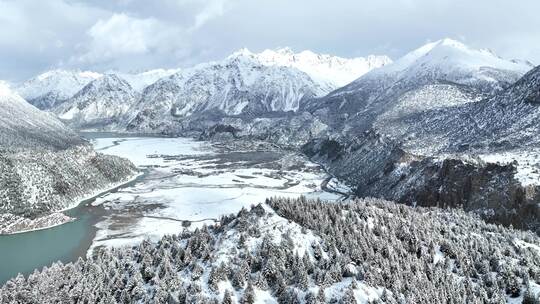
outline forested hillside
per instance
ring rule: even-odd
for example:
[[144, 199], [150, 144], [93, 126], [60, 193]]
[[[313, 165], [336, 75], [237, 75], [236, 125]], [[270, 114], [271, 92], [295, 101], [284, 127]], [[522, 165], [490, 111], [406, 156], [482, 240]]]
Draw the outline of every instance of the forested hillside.
[[77, 133], [66, 126], [51, 114], [43, 112], [29, 104], [4, 83], [0, 82], [0, 155], [0, 234], [42, 228], [62, 223], [70, 220], [67, 216], [55, 212], [76, 205], [83, 198], [127, 180], [135, 174], [135, 167], [128, 161], [118, 157], [103, 155], [95, 152], [89, 143], [82, 139]]
[[348, 203], [333, 203], [301, 199], [284, 199], [276, 198], [233, 216], [223, 217], [217, 225], [166, 237], [157, 243], [144, 242], [135, 247], [97, 251], [91, 258], [67, 265], [55, 264], [25, 278], [20, 276], [8, 282], [0, 291], [1, 303], [252, 303], [265, 300], [271, 303], [359, 303], [374, 302], [397, 303], [505, 303], [509, 301], [536, 303], [540, 285], [540, 240], [536, 235], [486, 223], [462, 211], [419, 208], [414, 208], [374, 199], [359, 200]]

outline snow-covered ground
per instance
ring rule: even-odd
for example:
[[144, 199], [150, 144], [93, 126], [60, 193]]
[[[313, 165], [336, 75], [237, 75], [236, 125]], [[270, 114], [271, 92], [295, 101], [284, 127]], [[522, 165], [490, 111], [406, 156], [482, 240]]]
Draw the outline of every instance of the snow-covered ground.
[[74, 219], [60, 212], [56, 212], [42, 217], [39, 217], [35, 219], [31, 219], [16, 215], [7, 213], [8, 214], [0, 214], [0, 235], [5, 234], [11, 234], [22, 233], [50, 228], [67, 223], [74, 220]]
[[524, 185], [540, 185], [540, 149], [529, 149], [525, 150], [517, 150], [501, 152], [500, 153], [484, 154], [478, 155], [481, 159], [487, 162], [503, 164], [508, 164], [515, 161], [517, 170], [516, 178]]
[[[212, 223], [222, 215], [238, 212], [243, 207], [247, 207], [262, 202], [267, 198], [275, 196], [290, 197], [304, 196], [333, 200], [341, 197], [337, 194], [326, 192], [321, 189], [321, 184], [328, 177], [320, 167], [297, 155], [291, 156], [288, 152], [264, 151], [224, 151], [208, 143], [185, 138], [130, 137], [126, 138], [99, 138], [94, 140], [95, 149], [103, 153], [125, 157], [129, 159], [140, 168], [146, 169], [147, 173], [133, 185], [97, 198], [93, 205], [102, 205], [109, 211], [105, 220], [97, 224], [98, 230], [93, 246], [119, 246], [141, 241], [146, 238], [157, 239], [164, 235], [177, 233], [187, 226], [193, 228]], [[346, 188], [331, 179], [327, 187], [342, 191]]]
[[[527, 148], [488, 153], [472, 154], [440, 154], [435, 157], [441, 161], [447, 158], [455, 158], [470, 162], [492, 163], [501, 165], [514, 164], [517, 170], [515, 176], [520, 183], [524, 186], [535, 185], [540, 185], [540, 149], [527, 147]], [[414, 150], [407, 150], [418, 155], [430, 155], [430, 152], [420, 149]]]
[[[316, 262], [313, 245], [322, 243], [322, 240], [309, 229], [305, 229], [297, 223], [288, 220], [276, 214], [274, 210], [265, 205], [265, 215], [258, 218], [256, 225], [259, 229], [260, 236], [254, 237], [244, 234], [246, 247], [254, 255], [266, 237], [275, 245], [280, 246], [284, 240], [285, 235], [292, 240], [293, 251], [300, 257], [304, 257], [306, 255], [311, 262]], [[221, 237], [217, 246], [216, 259], [213, 266], [216, 267], [222, 263], [225, 265], [232, 265], [232, 261], [237, 258], [238, 252], [238, 245], [241, 233], [233, 228]], [[368, 285], [363, 282], [356, 282], [356, 286], [353, 290], [354, 297], [357, 303], [367, 303], [379, 299], [384, 290], [382, 287], [373, 287]], [[332, 298], [341, 298], [350, 287], [353, 279], [344, 277], [342, 281], [327, 286], [323, 289], [325, 297], [325, 301], [329, 303]], [[226, 290], [232, 291], [232, 297], [237, 303], [241, 303], [240, 301], [242, 293], [235, 290], [230, 281], [223, 281], [218, 284], [219, 290], [219, 294], [218, 298], [222, 299]], [[256, 303], [278, 303], [278, 300], [266, 290], [259, 289], [255, 286], [254, 288]], [[321, 288], [309, 280], [307, 290], [302, 294], [302, 298], [309, 292], [317, 294]], [[322, 252], [324, 260], [329, 258], [325, 252]], [[209, 266], [204, 267], [204, 272], [210, 272]]]

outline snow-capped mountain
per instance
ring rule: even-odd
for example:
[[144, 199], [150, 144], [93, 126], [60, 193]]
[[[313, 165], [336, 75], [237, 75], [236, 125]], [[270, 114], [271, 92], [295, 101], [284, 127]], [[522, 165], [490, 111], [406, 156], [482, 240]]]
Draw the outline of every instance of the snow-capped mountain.
[[142, 92], [146, 87], [154, 83], [158, 80], [162, 78], [167, 77], [179, 72], [181, 69], [155, 69], [137, 73], [111, 72], [106, 73], [109, 74], [115, 74], [119, 77], [128, 82], [133, 89], [138, 92]]
[[54, 107], [72, 97], [77, 93], [85, 86], [91, 82], [102, 77], [106, 74], [108, 75], [113, 74], [126, 81], [136, 92], [141, 92], [148, 86], [152, 84], [161, 78], [169, 76], [180, 71], [177, 69], [157, 69], [136, 73], [128, 73], [116, 71], [111, 71], [104, 74], [90, 71], [66, 70], [57, 69], [46, 72], [24, 82], [14, 88], [23, 98], [40, 109], [47, 110]]
[[[409, 53], [392, 63], [371, 71], [348, 85], [331, 93], [325, 97], [305, 104], [307, 110], [320, 113], [332, 124], [338, 124], [343, 130], [367, 130], [375, 124], [385, 133], [385, 128], [390, 128], [385, 118], [389, 117], [395, 121], [402, 122], [402, 118], [433, 109], [449, 107], [479, 100], [502, 90], [516, 81], [532, 67], [526, 62], [506, 60], [486, 50], [476, 50], [452, 39], [444, 39], [425, 45]], [[391, 134], [397, 130], [389, 130]]]
[[[458, 42], [446, 39], [438, 42], [429, 44], [415, 51], [404, 58], [400, 67], [393, 69], [388, 69], [387, 73], [395, 73], [406, 86], [393, 88], [409, 88], [407, 92], [400, 95], [396, 101], [390, 102], [382, 114], [378, 116], [374, 125], [377, 129], [397, 138], [410, 137], [410, 146], [427, 153], [441, 149], [456, 149], [460, 146], [478, 146], [480, 142], [487, 140], [493, 142], [502, 140], [504, 134], [511, 133], [512, 141], [527, 128], [525, 121], [529, 119], [529, 125], [534, 125], [533, 118], [538, 115], [532, 103], [523, 101], [527, 98], [534, 101], [535, 91], [539, 89], [535, 77], [538, 73], [536, 68], [520, 79], [531, 68], [531, 64], [525, 61], [505, 60], [486, 50], [474, 50]], [[374, 71], [376, 75], [382, 71]], [[389, 68], [384, 66], [381, 70]]]
[[167, 78], [161, 79], [144, 90], [141, 100], [130, 112], [132, 118], [129, 123], [130, 129], [138, 129], [151, 130], [165, 127], [175, 120], [204, 112], [215, 112], [221, 115], [236, 115], [250, 113], [261, 113], [279, 111], [297, 111], [302, 101], [317, 96], [325, 95], [325, 90], [307, 74], [295, 68], [273, 65], [264, 65], [249, 53], [237, 52], [222, 61], [202, 64], [190, 69], [186, 69]]
[[117, 122], [138, 99], [140, 95], [130, 85], [127, 81], [114, 74], [105, 74], [104, 76], [89, 83], [71, 98], [52, 109], [61, 119], [78, 128], [98, 128]]
[[[489, 50], [481, 50], [473, 49], [460, 42], [449, 39], [444, 39], [431, 43], [429, 43], [407, 54], [395, 62], [374, 70], [334, 93], [330, 96], [337, 96], [355, 91], [363, 91], [367, 89], [375, 89], [379, 91], [386, 91], [385, 95], [398, 93], [411, 88], [438, 83], [451, 83], [459, 85], [471, 86], [483, 92], [490, 92], [504, 88], [513, 83], [533, 67], [529, 63], [513, 60], [507, 60], [499, 57]], [[374, 83], [378, 84], [378, 87], [373, 88]]]
[[[158, 69], [140, 73], [125, 73], [116, 71], [104, 74], [74, 71], [56, 70], [45, 73], [20, 85], [17, 90], [24, 93], [26, 99], [44, 109], [50, 109], [73, 126], [80, 128], [92, 128], [116, 123], [136, 129], [154, 130], [159, 124], [163, 129], [170, 122], [196, 114], [212, 112], [219, 115], [257, 114], [271, 112], [298, 111], [303, 101], [316, 97], [321, 97], [372, 69], [388, 64], [391, 60], [385, 56], [376, 56], [348, 59], [306, 51], [296, 54], [289, 49], [267, 50], [257, 55], [243, 48], [219, 62], [204, 63], [184, 70]], [[111, 75], [117, 76], [113, 81]], [[139, 101], [138, 92], [142, 95]]]
[[82, 141], [75, 132], [72, 131], [59, 121], [54, 115], [43, 112], [28, 103], [20, 96], [16, 93], [4, 82], [0, 81], [0, 121], [0, 146], [15, 149], [27, 147], [45, 146], [56, 148], [64, 148], [73, 144], [80, 144]]
[[[299, 53], [295, 53], [289, 48], [283, 48], [275, 50], [266, 50], [258, 54], [251, 54], [262, 63], [266, 65], [275, 65], [296, 68], [308, 74], [314, 80], [318, 82], [324, 87], [328, 87], [332, 90], [342, 87], [372, 70], [393, 62], [388, 56], [382, 56], [370, 55], [366, 57], [349, 58], [345, 58], [324, 54], [318, 54], [308, 50], [303, 51]], [[246, 54], [250, 51], [243, 50]]]
[[313, 106], [312, 112], [324, 122], [332, 126], [337, 133], [341, 132], [345, 135], [373, 129], [377, 132], [400, 140], [407, 151], [417, 154], [437, 156], [443, 153], [480, 153], [534, 146], [540, 142], [538, 122], [540, 115], [538, 104], [540, 93], [540, 71], [538, 67], [531, 70], [531, 64], [525, 61], [505, 60], [486, 50], [475, 50], [453, 40], [446, 39], [423, 46], [393, 63], [371, 72], [345, 87], [332, 93], [327, 97], [304, 104]]
[[392, 64], [387, 65], [370, 73], [369, 77], [389, 76], [402, 81], [421, 82], [446, 81], [464, 85], [471, 85], [475, 86], [484, 85], [499, 89], [512, 83], [533, 67], [530, 63], [514, 60], [507, 60], [500, 57], [489, 50], [483, 49], [473, 49], [458, 41], [446, 38], [435, 42], [429, 43], [409, 53]]
[[48, 109], [65, 100], [71, 97], [90, 82], [101, 77], [103, 74], [87, 71], [77, 71], [56, 69], [46, 72], [24, 82], [14, 88], [16, 92], [20, 94], [25, 99], [32, 104], [41, 109]]

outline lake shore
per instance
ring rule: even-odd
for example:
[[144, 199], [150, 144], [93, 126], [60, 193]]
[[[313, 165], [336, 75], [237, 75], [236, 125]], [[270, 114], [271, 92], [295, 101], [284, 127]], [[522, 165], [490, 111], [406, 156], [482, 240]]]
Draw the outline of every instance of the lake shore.
[[64, 214], [63, 213], [79, 206], [86, 201], [92, 200], [108, 192], [112, 191], [132, 182], [142, 175], [144, 173], [138, 172], [138, 173], [120, 182], [112, 184], [102, 189], [98, 189], [87, 195], [81, 198], [74, 200], [75, 203], [65, 208], [44, 216], [33, 219], [26, 218], [11, 214], [4, 214], [0, 215], [0, 235], [9, 235], [37, 231], [51, 228], [68, 223], [76, 220], [76, 218], [70, 217]]

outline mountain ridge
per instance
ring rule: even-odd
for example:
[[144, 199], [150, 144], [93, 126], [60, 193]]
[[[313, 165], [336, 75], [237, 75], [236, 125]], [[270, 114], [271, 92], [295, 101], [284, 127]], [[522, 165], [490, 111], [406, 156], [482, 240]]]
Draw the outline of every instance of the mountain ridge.
[[131, 86], [128, 82], [115, 74], [106, 74], [101, 77], [91, 82], [84, 87], [72, 97], [52, 109], [52, 111], [69, 124], [77, 128], [91, 128], [95, 126], [102, 126], [120, 122], [120, 119], [125, 115], [127, 110], [137, 101], [140, 95]]
[[95, 152], [91, 145], [52, 114], [41, 111], [27, 102], [4, 83], [0, 82], [0, 153], [0, 234], [17, 232], [42, 228], [67, 222], [73, 219], [57, 211], [76, 205], [83, 197], [100, 190], [125, 181], [136, 173], [135, 167], [127, 160], [117, 157], [103, 155]]
[[[349, 84], [323, 97], [310, 102], [302, 109], [326, 118], [327, 123], [340, 130], [364, 131], [377, 125], [384, 134], [386, 125], [385, 118], [388, 112], [402, 104], [417, 105], [419, 102], [429, 107], [421, 110], [427, 110], [431, 107], [444, 108], [457, 103], [466, 103], [480, 100], [502, 91], [515, 82], [530, 69], [529, 65], [502, 59], [488, 51], [472, 49], [459, 42], [449, 39], [443, 39], [436, 42], [426, 44], [408, 53], [392, 63], [371, 71]], [[425, 97], [423, 91], [427, 86], [431, 86], [429, 101]], [[392, 118], [399, 121], [402, 116], [398, 111]], [[452, 100], [449, 104], [446, 100]]]
[[296, 68], [308, 74], [312, 79], [335, 89], [349, 83], [373, 69], [381, 67], [392, 62], [388, 56], [382, 55], [369, 55], [365, 57], [346, 58], [324, 54], [320, 54], [307, 50], [297, 53], [288, 48], [280, 48], [273, 50], [267, 49], [259, 53], [252, 53], [246, 49], [238, 52], [250, 54], [266, 65], [276, 65]]
[[41, 146], [50, 147], [54, 149], [63, 149], [80, 144], [83, 142], [76, 133], [65, 126], [53, 115], [39, 110], [25, 101], [22, 97], [12, 90], [7, 83], [0, 81], [0, 105], [2, 109], [0, 112], [0, 146], [12, 149], [22, 149], [37, 146]]

